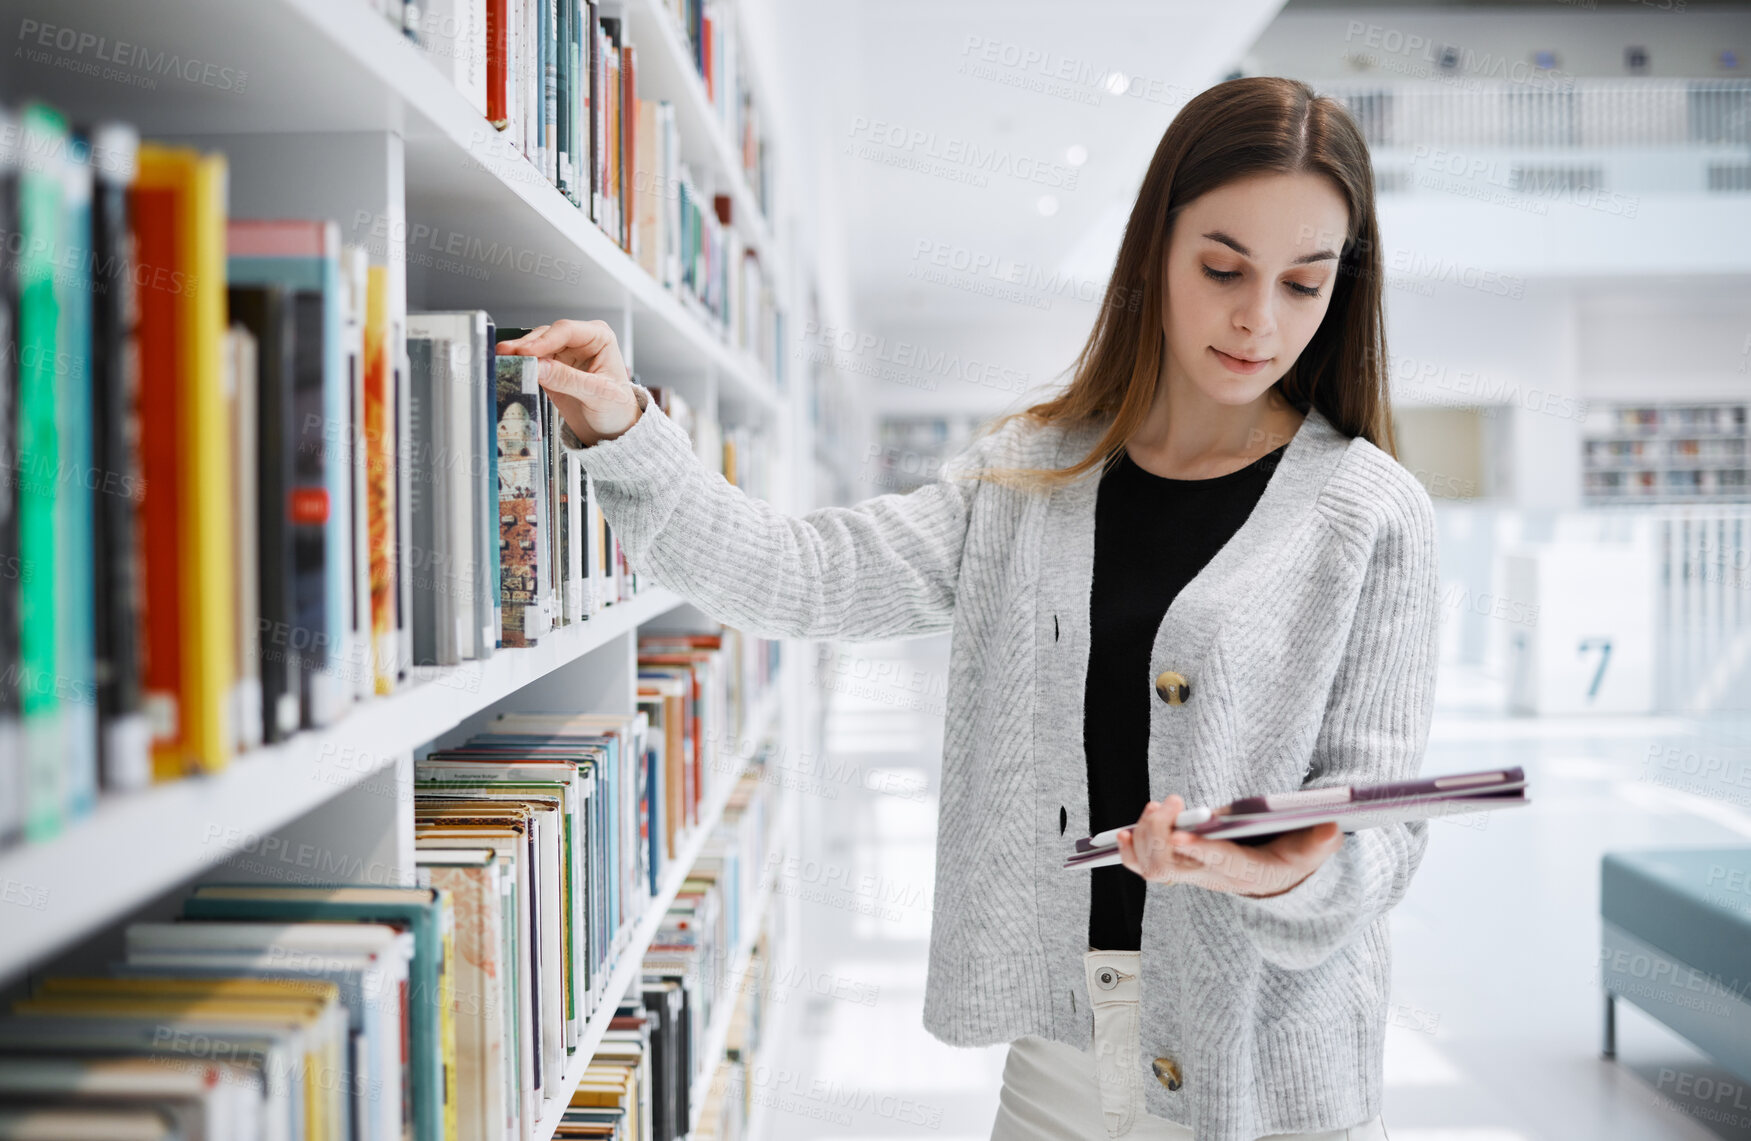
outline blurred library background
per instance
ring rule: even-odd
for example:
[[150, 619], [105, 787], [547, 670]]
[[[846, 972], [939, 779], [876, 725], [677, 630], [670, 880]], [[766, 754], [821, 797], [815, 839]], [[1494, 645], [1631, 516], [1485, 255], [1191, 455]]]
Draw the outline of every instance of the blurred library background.
[[1077, 0], [0, 0], [0, 423], [9, 479], [0, 491], [0, 1138], [803, 1140], [990, 1137], [1006, 1048], [951, 1049], [922, 1028], [949, 658], [948, 636], [880, 642], [771, 640], [718, 623], [630, 560], [526, 359], [495, 357], [494, 343], [562, 318], [601, 320], [706, 468], [790, 515], [923, 487], [990, 420], [1054, 392], [1089, 333], [1146, 163], [1180, 106], [1224, 78], [1290, 75], [1343, 102], [1370, 144], [1387, 273], [1384, 303], [1397, 457], [1433, 498], [1440, 546], [1440, 677], [1424, 775], [1521, 765], [1533, 802], [1521, 811], [1440, 818], [1393, 926], [1383, 1119], [1393, 1141], [1751, 1140], [1751, 3], [1635, 0]]

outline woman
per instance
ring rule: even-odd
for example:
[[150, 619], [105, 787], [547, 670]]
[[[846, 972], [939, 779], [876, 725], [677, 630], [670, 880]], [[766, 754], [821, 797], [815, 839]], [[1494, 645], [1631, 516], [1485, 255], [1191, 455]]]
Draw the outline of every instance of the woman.
[[[1420, 767], [1431, 714], [1437, 611], [1432, 504], [1391, 454], [1380, 296], [1382, 276], [1368, 152], [1349, 115], [1298, 81], [1250, 77], [1213, 86], [1182, 109], [1158, 146], [1127, 227], [1102, 310], [1062, 394], [1000, 420], [925, 488], [790, 517], [744, 495], [697, 462], [685, 435], [631, 383], [606, 325], [560, 321], [500, 349], [544, 358], [540, 374], [632, 563], [726, 623], [773, 637], [864, 639], [953, 631], [925, 1027], [950, 1045], [1011, 1043], [993, 1139], [1118, 1137], [1251, 1141], [1264, 1136], [1378, 1139], [1390, 956], [1387, 919], [1425, 851], [1426, 822], [1342, 833], [1330, 823], [1255, 846], [1198, 838], [1170, 827], [1181, 809], [1270, 791], [1411, 778]], [[1124, 865], [1074, 873], [1059, 866], [1077, 836], [1133, 823], [1119, 838]]]

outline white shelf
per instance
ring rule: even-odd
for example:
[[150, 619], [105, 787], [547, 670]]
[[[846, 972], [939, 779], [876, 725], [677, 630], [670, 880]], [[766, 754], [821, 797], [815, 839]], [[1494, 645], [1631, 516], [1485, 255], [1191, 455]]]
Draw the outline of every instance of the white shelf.
[[[410, 294], [427, 307], [486, 307], [505, 325], [571, 313], [595, 317], [633, 310], [635, 364], [649, 384], [699, 372], [702, 360], [717, 374], [728, 399], [769, 415], [780, 407], [775, 385], [750, 355], [727, 344], [721, 326], [704, 322], [639, 266], [498, 134], [424, 55], [363, 0], [188, 0], [139, 6], [108, 0], [0, 0], [0, 10], [16, 28], [24, 18], [59, 27], [101, 29], [107, 41], [161, 47], [181, 58], [211, 62], [247, 77], [242, 91], [216, 89], [161, 76], [152, 89], [94, 80], [69, 67], [15, 60], [0, 85], [7, 99], [40, 95], [76, 119], [121, 118], [137, 125], [145, 138], [293, 132], [389, 132], [404, 139], [407, 226], [400, 235], [374, 235], [378, 220], [339, 219], [343, 241], [372, 244], [376, 261], [390, 240], [406, 252]], [[703, 89], [679, 45], [663, 40], [649, 54], [658, 62], [677, 52], [684, 69], [640, 66], [643, 95], [676, 103], [685, 148], [696, 146], [687, 136], [709, 129], [698, 166], [713, 183], [735, 187], [736, 216], [752, 211], [752, 198], [713, 116], [699, 120]], [[633, 27], [660, 28], [670, 22], [648, 2], [649, 13]], [[760, 224], [762, 265], [779, 260]], [[452, 237], [465, 253], [451, 256]]]
[[[644, 956], [668, 909], [691, 871], [746, 767], [746, 759], [728, 774], [674, 861], [658, 895], [652, 899], [634, 930], [633, 936], [617, 960], [600, 1004], [589, 1020], [581, 1039], [565, 1066], [562, 1081], [563, 1097], [543, 1099], [543, 1110], [534, 1132], [537, 1141], [551, 1141], [575, 1090], [605, 1034], [619, 1004], [633, 980], [642, 973]], [[781, 678], [775, 678], [761, 697], [751, 739], [757, 742], [766, 734], [780, 706]]]
[[[409, 303], [413, 308], [486, 308], [504, 326], [569, 315], [629, 320], [624, 348], [646, 384], [704, 381], [730, 420], [783, 420], [804, 388], [793, 382], [784, 398], [761, 363], [727, 343], [724, 328], [652, 278], [497, 133], [423, 54], [365, 0], [0, 0], [0, 14], [17, 30], [30, 20], [138, 47], [145, 57], [199, 61], [227, 77], [223, 86], [113, 68], [111, 79], [91, 75], [79, 53], [53, 52], [55, 63], [12, 58], [0, 79], [0, 101], [43, 98], [78, 123], [117, 119], [136, 125], [146, 139], [189, 140], [221, 151], [234, 142], [236, 171], [274, 135], [303, 136], [325, 155], [330, 135], [389, 137], [386, 202], [405, 206], [404, 228], [385, 242], [382, 218], [337, 217], [343, 241], [371, 246], [373, 262], [405, 260]], [[486, 662], [426, 671], [404, 692], [359, 703], [337, 724], [243, 756], [223, 772], [101, 800], [95, 812], [51, 840], [0, 851], [0, 885], [45, 901], [42, 910], [8, 905], [0, 917], [0, 983], [8, 980], [237, 853], [236, 838], [268, 835], [367, 781], [388, 776], [396, 760], [535, 681], [683, 603], [673, 592], [653, 587], [581, 624], [557, 631], [531, 649], [500, 649]], [[684, 157], [705, 190], [730, 194], [733, 221], [780, 300], [787, 297], [786, 264], [677, 28], [658, 0], [623, 0], [628, 32], [638, 54], [640, 96], [673, 103]], [[614, 966], [601, 1004], [564, 1070], [565, 1096], [546, 1101], [536, 1137], [549, 1141], [622, 996], [641, 974], [644, 952], [737, 784], [731, 775], [715, 794]], [[776, 722], [785, 685], [801, 684], [784, 672], [770, 684], [751, 723], [757, 736]], [[465, 247], [513, 252], [512, 262], [450, 253], [450, 238]], [[516, 267], [525, 254], [563, 264], [558, 274]], [[351, 174], [331, 165], [308, 172], [313, 187]], [[720, 1053], [727, 1024], [713, 1030]]]
[[659, 0], [628, 0], [626, 14], [631, 43], [635, 46], [638, 81], [642, 87], [648, 74], [655, 80], [654, 87], [673, 103], [685, 161], [695, 168], [713, 172], [728, 187], [732, 203], [732, 221], [750, 245], [758, 250], [764, 268], [774, 275], [780, 271], [776, 265], [766, 265], [775, 252], [769, 224], [743, 172], [739, 147], [730, 140], [706, 91], [704, 79], [694, 65], [683, 32]]
[[[689, 1103], [691, 1112], [689, 1136], [697, 1131], [701, 1112], [713, 1078], [726, 1050], [730, 1025], [736, 1005], [734, 992], [721, 996], [719, 1012], [705, 1032], [703, 1052], [698, 1055], [707, 1067], [691, 1082]], [[745, 930], [735, 950], [724, 978], [729, 986], [739, 985], [749, 966], [773, 895], [772, 885], [762, 873], [752, 914], [744, 918]], [[772, 840], [761, 867], [771, 867], [776, 858], [783, 857], [792, 822], [794, 798], [784, 795], [772, 826]], [[745, 1136], [753, 1138], [761, 1136], [750, 1130]], [[752, 1001], [760, 1001], [762, 996], [757, 993], [752, 996]]]
[[[733, 989], [720, 993], [720, 1010], [706, 1029], [702, 1051], [696, 1056], [702, 1060], [704, 1068], [692, 1081], [689, 1097], [690, 1114], [689, 1137], [697, 1131], [704, 1102], [726, 1049], [730, 1026], [735, 1011], [737, 994]], [[771, 893], [769, 886], [762, 886], [758, 891], [753, 914], [745, 920], [750, 927], [736, 948], [724, 978], [725, 987], [738, 986], [750, 963], [754, 947]]]
[[45, 900], [43, 908], [11, 907], [0, 927], [0, 981], [14, 976], [39, 960], [192, 877], [393, 764], [395, 760], [541, 676], [583, 656], [683, 602], [670, 590], [651, 587], [581, 623], [563, 627], [527, 649], [498, 649], [490, 659], [422, 671], [426, 676], [400, 693], [359, 703], [332, 727], [300, 733], [280, 744], [245, 753], [221, 772], [100, 799], [94, 814], [74, 822], [56, 838], [0, 851], [0, 879]]

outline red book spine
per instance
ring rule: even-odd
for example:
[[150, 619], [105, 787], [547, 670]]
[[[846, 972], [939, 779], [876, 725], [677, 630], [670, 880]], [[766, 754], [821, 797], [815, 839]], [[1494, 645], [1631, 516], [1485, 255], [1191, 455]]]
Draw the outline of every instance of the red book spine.
[[701, 44], [701, 57], [702, 61], [701, 74], [709, 101], [714, 101], [713, 48], [713, 20], [708, 16], [702, 19]]
[[[182, 775], [180, 710], [181, 676], [180, 530], [178, 458], [182, 451], [178, 391], [179, 314], [177, 293], [167, 288], [142, 288], [137, 291], [138, 320], [136, 339], [140, 373], [138, 389], [142, 484], [139, 547], [144, 633], [142, 651], [145, 701], [152, 724], [155, 779], [163, 781]], [[181, 266], [176, 196], [165, 189], [134, 190], [132, 200], [137, 262], [145, 280], [157, 280], [149, 274], [162, 272], [164, 281], [172, 280], [169, 271]]]
[[507, 92], [507, 46], [508, 0], [486, 0], [487, 36], [487, 117], [496, 128], [503, 129], [508, 125]]

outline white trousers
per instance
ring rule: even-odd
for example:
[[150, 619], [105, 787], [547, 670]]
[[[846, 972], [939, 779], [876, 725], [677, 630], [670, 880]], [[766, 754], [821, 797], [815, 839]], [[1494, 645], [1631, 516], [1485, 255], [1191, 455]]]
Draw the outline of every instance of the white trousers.
[[[1187, 1127], [1147, 1113], [1144, 1106], [1145, 1071], [1140, 1058], [1139, 952], [1091, 950], [1085, 954], [1088, 993], [1094, 1005], [1093, 1051], [1089, 1053], [1044, 1037], [1026, 1036], [1010, 1043], [991, 1141], [1086, 1141], [1102, 1137], [1125, 1137], [1135, 1141], [1192, 1141], [1193, 1135]], [[1270, 1134], [1264, 1141], [1390, 1141], [1380, 1116], [1336, 1131]]]

